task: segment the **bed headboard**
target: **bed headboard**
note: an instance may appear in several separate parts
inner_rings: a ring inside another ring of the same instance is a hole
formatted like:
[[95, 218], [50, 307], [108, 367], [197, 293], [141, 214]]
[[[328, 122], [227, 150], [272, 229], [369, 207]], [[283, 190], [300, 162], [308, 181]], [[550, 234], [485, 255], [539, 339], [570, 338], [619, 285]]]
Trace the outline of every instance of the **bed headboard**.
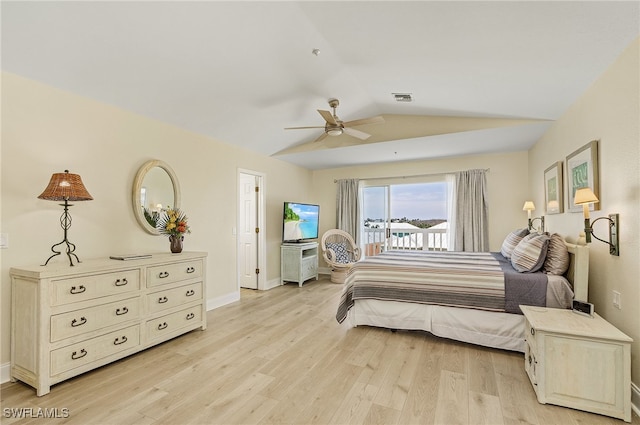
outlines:
[[588, 301], [588, 287], [589, 265], [589, 247], [586, 245], [578, 245], [565, 242], [571, 259], [569, 268], [566, 274], [567, 279], [573, 284], [574, 299], [582, 301]]

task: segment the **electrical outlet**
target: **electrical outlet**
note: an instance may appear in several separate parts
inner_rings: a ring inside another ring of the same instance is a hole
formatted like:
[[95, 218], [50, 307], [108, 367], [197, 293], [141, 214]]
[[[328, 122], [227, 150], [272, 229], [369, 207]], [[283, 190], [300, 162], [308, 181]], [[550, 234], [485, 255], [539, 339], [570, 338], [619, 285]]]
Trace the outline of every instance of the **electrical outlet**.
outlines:
[[8, 233], [0, 233], [0, 249], [5, 249], [9, 248], [9, 237]]
[[613, 306], [619, 309], [621, 309], [621, 296], [620, 292], [614, 290], [613, 293]]

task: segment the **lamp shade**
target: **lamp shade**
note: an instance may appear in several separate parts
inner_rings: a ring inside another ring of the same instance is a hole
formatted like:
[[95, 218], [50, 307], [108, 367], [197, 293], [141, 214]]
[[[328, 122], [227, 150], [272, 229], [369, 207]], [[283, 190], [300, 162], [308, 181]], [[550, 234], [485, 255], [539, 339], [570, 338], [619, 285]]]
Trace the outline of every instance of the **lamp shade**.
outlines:
[[531, 211], [535, 210], [535, 206], [533, 202], [531, 201], [526, 201], [523, 206], [523, 211]]
[[574, 205], [582, 205], [592, 203], [596, 203], [600, 201], [593, 192], [591, 188], [585, 187], [586, 188], [581, 188], [577, 190], [574, 196]]
[[93, 200], [93, 197], [89, 193], [82, 182], [80, 175], [76, 174], [70, 174], [68, 170], [63, 173], [54, 173], [51, 178], [49, 183], [43, 193], [38, 196], [39, 199], [58, 201], [80, 201]]

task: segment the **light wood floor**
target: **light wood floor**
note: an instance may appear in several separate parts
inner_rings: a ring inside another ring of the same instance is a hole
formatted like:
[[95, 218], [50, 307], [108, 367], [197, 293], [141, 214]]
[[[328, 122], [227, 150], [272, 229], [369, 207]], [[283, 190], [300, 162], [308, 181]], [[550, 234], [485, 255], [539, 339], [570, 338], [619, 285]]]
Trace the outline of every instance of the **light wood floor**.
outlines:
[[[193, 332], [128, 358], [54, 386], [48, 395], [38, 398], [33, 389], [19, 382], [1, 385], [2, 419], [3, 424], [314, 424], [521, 424], [544, 425], [625, 424], [618, 420], [565, 408], [538, 404], [524, 371], [522, 354], [478, 347], [437, 338], [423, 332], [398, 332], [366, 327], [350, 328], [334, 319], [341, 286], [322, 279], [302, 286], [290, 284], [265, 292], [242, 290], [242, 301], [208, 312], [208, 330]], [[68, 418], [50, 420], [6, 417], [8, 408], [58, 409], [61, 414], [68, 408]], [[633, 424], [640, 424], [638, 417], [634, 415]]]

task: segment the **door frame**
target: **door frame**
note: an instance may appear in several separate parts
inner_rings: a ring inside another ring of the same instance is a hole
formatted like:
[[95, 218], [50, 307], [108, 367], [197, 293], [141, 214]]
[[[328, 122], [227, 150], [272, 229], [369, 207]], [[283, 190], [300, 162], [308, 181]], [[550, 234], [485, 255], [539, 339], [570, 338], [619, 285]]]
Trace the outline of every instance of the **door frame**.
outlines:
[[236, 211], [236, 228], [233, 230], [236, 237], [236, 283], [237, 291], [240, 291], [241, 272], [240, 241], [237, 231], [240, 227], [240, 189], [240, 174], [252, 175], [256, 177], [257, 183], [259, 188], [256, 205], [257, 209], [257, 225], [260, 230], [258, 234], [257, 243], [258, 254], [257, 256], [258, 268], [261, 270], [257, 277], [258, 290], [264, 290], [266, 286], [266, 277], [267, 273], [266, 260], [266, 252], [265, 203], [266, 181], [266, 174], [252, 170], [237, 168], [236, 191], [236, 196], [237, 200]]

